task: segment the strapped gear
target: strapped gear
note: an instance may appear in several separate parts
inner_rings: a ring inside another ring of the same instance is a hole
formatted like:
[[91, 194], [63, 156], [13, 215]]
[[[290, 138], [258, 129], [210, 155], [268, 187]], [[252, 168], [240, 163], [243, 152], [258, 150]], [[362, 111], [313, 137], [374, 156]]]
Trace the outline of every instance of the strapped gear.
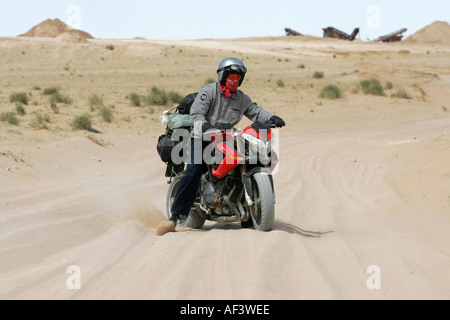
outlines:
[[236, 73], [240, 75], [241, 75], [241, 79], [239, 81], [239, 87], [243, 83], [245, 76], [247, 72], [247, 69], [244, 64], [240, 59], [232, 57], [228, 57], [221, 61], [218, 67], [217, 72], [218, 76], [218, 80], [220, 84], [225, 86], [228, 76], [228, 74], [232, 73]]

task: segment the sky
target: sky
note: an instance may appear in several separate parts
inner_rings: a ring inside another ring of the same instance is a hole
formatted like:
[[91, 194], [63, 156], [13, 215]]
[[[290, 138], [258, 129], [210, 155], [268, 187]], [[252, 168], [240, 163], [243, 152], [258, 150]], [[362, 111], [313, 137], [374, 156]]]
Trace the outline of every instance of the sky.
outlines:
[[324, 28], [332, 26], [351, 35], [354, 28], [360, 28], [359, 38], [364, 41], [373, 40], [379, 37], [404, 28], [409, 29], [404, 33], [405, 37], [438, 20], [450, 22], [450, 0], [259, 0], [128, 0], [124, 1], [112, 0], [0, 0], [0, 36], [13, 37], [26, 32], [34, 26], [49, 18], [58, 18], [72, 27], [86, 31], [96, 38], [114, 39], [142, 37], [157, 40], [180, 40], [213, 38], [218, 39], [275, 36], [285, 36], [285, 28], [291, 28], [303, 34], [322, 37]]

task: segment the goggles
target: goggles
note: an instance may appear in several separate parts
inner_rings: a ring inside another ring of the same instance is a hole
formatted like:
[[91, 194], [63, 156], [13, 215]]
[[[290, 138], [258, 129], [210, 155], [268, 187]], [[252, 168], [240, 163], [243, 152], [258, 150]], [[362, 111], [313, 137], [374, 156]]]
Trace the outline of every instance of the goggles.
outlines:
[[222, 68], [221, 69], [217, 71], [219, 72], [225, 70], [229, 70], [230, 72], [234, 72], [242, 74], [246, 74], [247, 72], [247, 68], [245, 66], [233, 65], [229, 65], [231, 66], [227, 66]]
[[236, 73], [231, 73], [228, 75], [228, 79], [232, 81], [237, 81], [241, 80], [242, 76], [240, 74]]

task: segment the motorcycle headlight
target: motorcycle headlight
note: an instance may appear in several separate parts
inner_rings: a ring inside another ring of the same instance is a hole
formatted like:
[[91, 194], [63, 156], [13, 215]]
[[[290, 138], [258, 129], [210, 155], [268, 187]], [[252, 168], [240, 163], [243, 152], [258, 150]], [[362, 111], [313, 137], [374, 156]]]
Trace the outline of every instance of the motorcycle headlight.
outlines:
[[264, 157], [268, 155], [271, 151], [274, 142], [273, 138], [266, 142], [252, 135], [243, 132], [242, 136], [242, 140], [245, 144], [241, 147], [244, 147], [245, 152], [246, 156], [247, 156], [252, 159], [257, 158], [262, 156]]

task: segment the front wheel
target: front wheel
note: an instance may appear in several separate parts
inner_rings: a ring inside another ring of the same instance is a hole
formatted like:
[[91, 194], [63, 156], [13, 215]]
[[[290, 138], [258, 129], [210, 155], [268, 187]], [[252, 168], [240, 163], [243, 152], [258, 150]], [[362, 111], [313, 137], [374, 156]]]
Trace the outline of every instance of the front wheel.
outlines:
[[249, 206], [251, 218], [254, 226], [256, 230], [263, 231], [272, 231], [274, 224], [275, 211], [274, 202], [274, 195], [271, 183], [268, 174], [263, 172], [264, 173], [257, 173], [252, 177], [253, 199], [253, 205]]
[[[166, 216], [169, 220], [171, 216], [171, 210], [178, 187], [181, 180], [184, 174], [177, 174], [172, 180], [169, 187], [166, 198]], [[201, 229], [205, 223], [205, 219], [199, 216], [197, 212], [193, 209], [191, 209], [189, 215], [184, 219], [180, 219], [177, 224], [177, 226], [190, 228], [195, 229]]]

